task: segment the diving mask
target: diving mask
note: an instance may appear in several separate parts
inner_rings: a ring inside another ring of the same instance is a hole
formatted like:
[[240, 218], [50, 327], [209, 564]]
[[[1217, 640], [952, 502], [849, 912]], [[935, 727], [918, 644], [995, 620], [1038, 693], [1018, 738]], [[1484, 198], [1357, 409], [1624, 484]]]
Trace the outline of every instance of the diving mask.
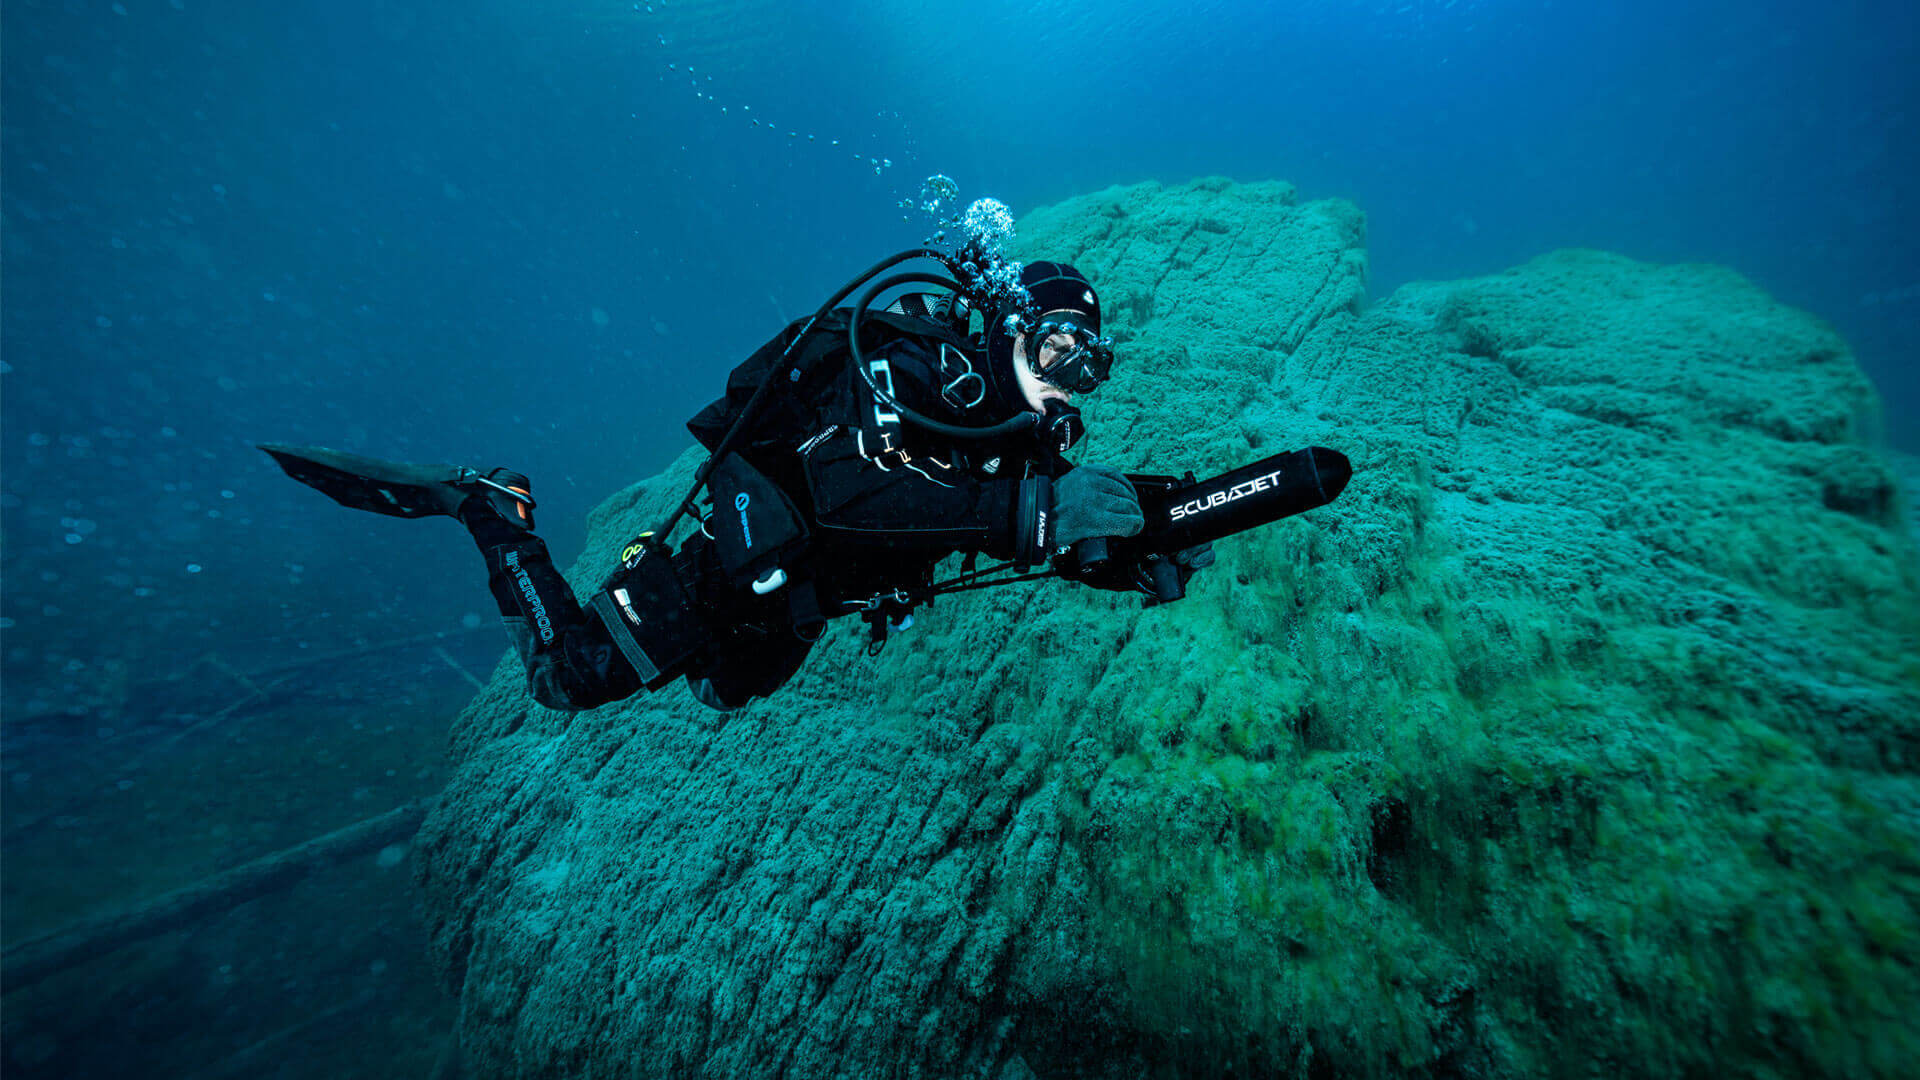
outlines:
[[[1043, 318], [1028, 333], [1028, 343], [1042, 343], [1028, 354], [1029, 369], [1036, 378], [1063, 391], [1082, 394], [1090, 393], [1109, 378], [1113, 358], [1112, 341], [1087, 329], [1073, 318]], [[1064, 349], [1053, 347], [1054, 357], [1042, 368], [1038, 358], [1045, 356], [1051, 339], [1062, 334], [1071, 340]]]

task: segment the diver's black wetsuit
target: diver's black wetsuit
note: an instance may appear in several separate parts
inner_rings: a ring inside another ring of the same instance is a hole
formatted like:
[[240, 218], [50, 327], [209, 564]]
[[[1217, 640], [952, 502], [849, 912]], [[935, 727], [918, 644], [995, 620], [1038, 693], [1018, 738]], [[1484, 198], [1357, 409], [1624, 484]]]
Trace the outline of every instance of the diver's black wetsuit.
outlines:
[[[715, 633], [715, 644], [687, 675], [696, 696], [715, 707], [734, 707], [773, 692], [795, 673], [813, 644], [795, 625], [794, 590], [826, 619], [849, 613], [896, 587], [925, 583], [939, 560], [960, 550], [1039, 563], [1048, 555], [1033, 522], [1033, 507], [1045, 508], [1047, 481], [1071, 467], [1027, 433], [991, 442], [950, 439], [905, 423], [875, 395], [841, 352], [842, 373], [798, 411], [807, 430], [799, 438], [750, 440], [738, 453], [791, 497], [813, 536], [791, 567], [788, 586], [762, 597], [726, 581], [708, 538], [697, 533], [675, 558]], [[634, 693], [643, 683], [596, 615], [583, 611], [539, 540], [473, 503], [462, 514], [488, 562], [489, 582], [514, 644], [527, 666], [533, 696], [545, 706], [571, 710], [592, 708]], [[981, 355], [935, 337], [906, 336], [866, 355], [874, 380], [904, 406], [941, 421], [977, 427], [1011, 415], [1004, 396], [983, 392]], [[688, 423], [697, 434], [723, 402]]]

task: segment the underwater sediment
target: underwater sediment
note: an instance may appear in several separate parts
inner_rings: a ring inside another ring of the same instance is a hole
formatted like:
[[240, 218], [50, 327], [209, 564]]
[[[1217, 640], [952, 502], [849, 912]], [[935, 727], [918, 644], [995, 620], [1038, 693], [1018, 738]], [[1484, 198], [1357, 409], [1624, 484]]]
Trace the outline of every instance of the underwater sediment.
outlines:
[[[1181, 603], [1144, 610], [1138, 598], [1045, 582], [942, 598], [876, 659], [844, 619], [778, 697], [722, 719], [676, 687], [578, 715], [538, 708], [509, 661], [455, 723], [448, 785], [416, 848], [438, 969], [457, 1000], [465, 1075], [1083, 1077], [1186, 1076], [1892, 1075], [1920, 1053], [1910, 1016], [1920, 1009], [1920, 563], [1895, 474], [1871, 440], [1877, 397], [1840, 338], [1727, 269], [1561, 250], [1489, 278], [1412, 284], [1368, 304], [1363, 214], [1342, 200], [1300, 202], [1288, 184], [1209, 181], [1115, 188], [1030, 214], [1016, 255], [1073, 262], [1099, 286], [1120, 357], [1113, 381], [1085, 404], [1090, 436], [1075, 458], [1148, 473], [1215, 472], [1295, 446], [1327, 445], [1352, 459], [1355, 477], [1334, 505], [1227, 539]], [[601, 504], [571, 581], [587, 593], [613, 568], [619, 549], [681, 496], [699, 459], [691, 453]]]

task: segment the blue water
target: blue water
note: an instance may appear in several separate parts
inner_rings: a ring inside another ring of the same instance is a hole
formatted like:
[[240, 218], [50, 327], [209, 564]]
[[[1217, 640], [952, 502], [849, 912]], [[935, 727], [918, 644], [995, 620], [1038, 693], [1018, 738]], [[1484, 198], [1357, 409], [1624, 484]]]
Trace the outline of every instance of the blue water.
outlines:
[[714, 394], [730, 365], [857, 270], [926, 236], [927, 222], [897, 206], [935, 171], [1022, 211], [1111, 184], [1215, 175], [1294, 182], [1304, 198], [1346, 197], [1367, 212], [1374, 296], [1408, 281], [1492, 273], [1559, 246], [1603, 247], [1645, 260], [1722, 262], [1837, 326], [1885, 397], [1888, 443], [1920, 453], [1920, 208], [1914, 200], [1920, 20], [1911, 4], [1500, 0], [1141, 4], [709, 3], [9, 0], [0, 15], [5, 97], [1, 107], [0, 528], [5, 529], [0, 672], [7, 721], [88, 737], [103, 723], [90, 703], [109, 670], [146, 677], [212, 652], [243, 670], [311, 652], [493, 619], [477, 560], [452, 522], [405, 523], [339, 511], [274, 471], [255, 441], [314, 442], [400, 458], [511, 465], [533, 476], [548, 539], [563, 566], [579, 551], [586, 511], [686, 445], [681, 422]]

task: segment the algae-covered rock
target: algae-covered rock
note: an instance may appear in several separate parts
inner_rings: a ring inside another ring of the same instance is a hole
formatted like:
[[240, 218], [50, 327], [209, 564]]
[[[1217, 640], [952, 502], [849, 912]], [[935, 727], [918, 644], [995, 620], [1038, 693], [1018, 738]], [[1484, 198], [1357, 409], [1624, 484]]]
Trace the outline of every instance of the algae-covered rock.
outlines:
[[[1907, 499], [1865, 433], [1877, 405], [1843, 341], [1728, 271], [1566, 250], [1483, 280], [1411, 285], [1367, 309], [1363, 217], [1343, 201], [1300, 203], [1285, 184], [1117, 187], [1032, 214], [1021, 227], [1022, 255], [1071, 260], [1099, 284], [1122, 353], [1116, 379], [1088, 404], [1086, 459], [1146, 472], [1212, 472], [1302, 444], [1341, 449], [1357, 472], [1335, 505], [1225, 540], [1185, 602], [1144, 611], [1138, 599], [1045, 582], [943, 598], [875, 659], [853, 626], [836, 627], [781, 696], [721, 719], [675, 689], [570, 717], [534, 706], [507, 663], [456, 724], [453, 778], [419, 845], [437, 960], [461, 1002], [459, 1036], [470, 1075], [797, 1076], [1484, 1075], [1590, 1074], [1891, 1075], [1920, 1053], [1908, 1018], [1919, 1005], [1920, 593]], [[584, 590], [684, 491], [693, 453], [601, 506], [573, 580]]]

